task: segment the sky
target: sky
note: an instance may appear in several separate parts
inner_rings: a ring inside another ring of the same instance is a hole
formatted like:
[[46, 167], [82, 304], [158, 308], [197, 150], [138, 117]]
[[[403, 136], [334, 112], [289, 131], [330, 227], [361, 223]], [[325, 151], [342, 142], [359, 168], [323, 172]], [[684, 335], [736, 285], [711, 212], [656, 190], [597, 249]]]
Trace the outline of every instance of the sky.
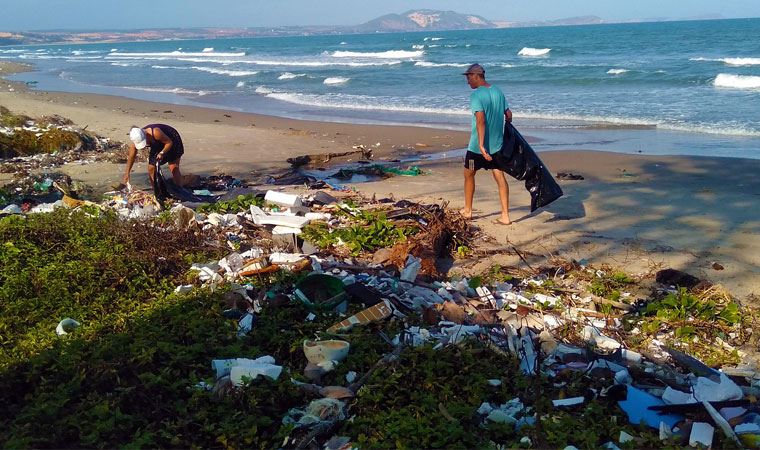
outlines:
[[596, 15], [607, 21], [622, 21], [652, 17], [687, 18], [708, 15], [719, 15], [726, 18], [760, 17], [760, 0], [533, 0], [529, 1], [507, 0], [480, 0], [476, 2], [457, 0], [384, 0], [380, 1], [346, 0], [132, 0], [125, 2], [111, 2], [107, 0], [0, 0], [0, 31], [19, 31], [61, 29], [100, 30], [175, 27], [267, 27], [295, 25], [356, 25], [389, 13], [401, 13], [411, 9], [434, 9], [481, 15], [490, 20], [524, 21], [549, 20], [585, 15]]

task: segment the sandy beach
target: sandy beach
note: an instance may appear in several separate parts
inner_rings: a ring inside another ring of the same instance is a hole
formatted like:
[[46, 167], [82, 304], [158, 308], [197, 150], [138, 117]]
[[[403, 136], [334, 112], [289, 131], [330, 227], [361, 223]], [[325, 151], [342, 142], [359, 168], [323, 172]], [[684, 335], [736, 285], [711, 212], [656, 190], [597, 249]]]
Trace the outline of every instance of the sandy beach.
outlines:
[[[529, 196], [519, 181], [509, 179], [512, 225], [506, 226], [491, 223], [498, 213], [498, 196], [490, 173], [478, 172], [475, 199], [475, 223], [493, 238], [483, 246], [505, 249], [491, 258], [458, 262], [454, 270], [476, 272], [495, 262], [514, 265], [524, 264], [514, 253], [516, 247], [532, 265], [554, 256], [584, 260], [596, 266], [606, 263], [636, 275], [672, 267], [725, 286], [740, 300], [754, 299], [753, 294], [760, 294], [760, 220], [756, 211], [760, 203], [760, 160], [728, 158], [634, 155], [588, 151], [581, 148], [544, 152], [538, 142], [535, 148], [552, 173], [569, 172], [582, 175], [585, 180], [559, 181], [566, 195], [547, 208], [529, 214]], [[288, 167], [286, 158], [299, 155], [348, 151], [359, 144], [373, 149], [376, 159], [393, 159], [402, 156], [446, 152], [459, 156], [468, 139], [468, 133], [419, 127], [376, 126], [303, 121], [213, 109], [147, 102], [110, 96], [29, 91], [5, 81], [0, 84], [0, 104], [14, 112], [35, 116], [58, 114], [109, 138], [126, 141], [129, 126], [159, 122], [168, 123], [180, 130], [187, 149], [182, 161], [184, 171], [202, 175], [223, 174], [260, 181]], [[363, 194], [449, 203], [452, 208], [463, 207], [461, 161], [460, 157], [417, 163], [426, 173], [417, 177], [395, 177], [381, 181], [352, 185]], [[59, 169], [101, 191], [122, 178], [124, 166], [111, 164], [67, 165]], [[144, 161], [136, 164], [132, 178], [137, 187], [148, 187]]]

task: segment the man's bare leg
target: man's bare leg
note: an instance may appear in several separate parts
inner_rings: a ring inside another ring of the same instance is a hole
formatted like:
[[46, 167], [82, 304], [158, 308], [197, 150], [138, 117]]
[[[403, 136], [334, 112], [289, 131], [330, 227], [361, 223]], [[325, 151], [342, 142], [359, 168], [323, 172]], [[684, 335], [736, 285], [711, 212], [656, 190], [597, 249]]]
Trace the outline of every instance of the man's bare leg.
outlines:
[[178, 186], [182, 186], [184, 182], [180, 169], [180, 157], [176, 160], [168, 163], [168, 166], [171, 173], [174, 184]]
[[154, 165], [150, 164], [148, 164], [148, 173], [151, 184], [153, 184], [155, 179], [155, 172], [156, 170]]
[[501, 207], [501, 216], [497, 221], [504, 225], [511, 223], [509, 215], [509, 187], [505, 177], [503, 171], [497, 169], [493, 169], [492, 172], [494, 179], [497, 183]]
[[464, 168], [464, 199], [465, 207], [459, 211], [462, 216], [467, 219], [471, 219], [473, 212], [473, 200], [475, 188], [475, 177], [476, 171], [470, 169]]

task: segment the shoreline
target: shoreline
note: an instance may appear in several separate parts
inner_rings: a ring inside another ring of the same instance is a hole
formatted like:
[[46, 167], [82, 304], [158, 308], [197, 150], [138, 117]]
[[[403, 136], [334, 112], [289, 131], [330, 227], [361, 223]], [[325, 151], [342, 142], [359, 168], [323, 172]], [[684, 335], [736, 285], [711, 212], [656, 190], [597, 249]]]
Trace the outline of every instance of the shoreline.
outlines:
[[[566, 196], [535, 214], [528, 214], [529, 197], [521, 182], [509, 179], [512, 225], [503, 226], [490, 223], [500, 207], [491, 175], [478, 172], [474, 207], [481, 211], [473, 222], [495, 240], [482, 245], [518, 249], [535, 265], [555, 255], [596, 265], [609, 264], [635, 274], [649, 273], [655, 268], [676, 268], [724, 285], [740, 300], [760, 292], [760, 222], [754, 213], [760, 205], [760, 182], [755, 175], [760, 169], [760, 160], [722, 157], [662, 156], [603, 152], [579, 147], [574, 150], [540, 151], [539, 155], [552, 173], [569, 172], [584, 175], [585, 181], [559, 181]], [[216, 109], [151, 102], [93, 94], [75, 94], [26, 90], [16, 84], [17, 90], [0, 90], [0, 104], [14, 112], [35, 116], [58, 114], [107, 137], [125, 142], [129, 126], [163, 121], [179, 128], [187, 151], [181, 163], [184, 171], [203, 175], [224, 174], [261, 182], [269, 174], [288, 169], [287, 158], [299, 155], [350, 151], [355, 144], [372, 148], [377, 160], [392, 160], [399, 157], [463, 150], [470, 133], [409, 126], [362, 125], [298, 120]], [[426, 174], [416, 177], [395, 177], [382, 181], [349, 185], [365, 195], [390, 196], [417, 201], [448, 202], [453, 209], [463, 206], [461, 163], [459, 158], [415, 162]], [[98, 189], [121, 180], [124, 165], [105, 164], [67, 165], [59, 169]], [[458, 263], [455, 270], [478, 272], [492, 263], [521, 266], [519, 257], [503, 255]], [[144, 162], [137, 161], [131, 175], [137, 188], [148, 188]], [[712, 262], [719, 262], [726, 270], [712, 270]], [[585, 135], [594, 137], [596, 132], [588, 130]]]

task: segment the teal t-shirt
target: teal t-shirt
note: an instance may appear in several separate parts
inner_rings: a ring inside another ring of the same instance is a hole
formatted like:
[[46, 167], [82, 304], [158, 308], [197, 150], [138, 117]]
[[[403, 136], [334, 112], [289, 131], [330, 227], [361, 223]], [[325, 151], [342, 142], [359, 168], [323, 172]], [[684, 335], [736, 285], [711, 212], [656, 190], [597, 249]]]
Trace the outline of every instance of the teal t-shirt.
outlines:
[[489, 87], [481, 86], [473, 91], [470, 98], [470, 107], [472, 114], [472, 128], [470, 141], [468, 147], [469, 151], [480, 154], [477, 131], [477, 124], [475, 113], [482, 110], [485, 114], [486, 124], [484, 144], [485, 148], [492, 154], [497, 152], [501, 149], [503, 142], [505, 112], [509, 107], [507, 102], [503, 93], [498, 87], [492, 85]]

